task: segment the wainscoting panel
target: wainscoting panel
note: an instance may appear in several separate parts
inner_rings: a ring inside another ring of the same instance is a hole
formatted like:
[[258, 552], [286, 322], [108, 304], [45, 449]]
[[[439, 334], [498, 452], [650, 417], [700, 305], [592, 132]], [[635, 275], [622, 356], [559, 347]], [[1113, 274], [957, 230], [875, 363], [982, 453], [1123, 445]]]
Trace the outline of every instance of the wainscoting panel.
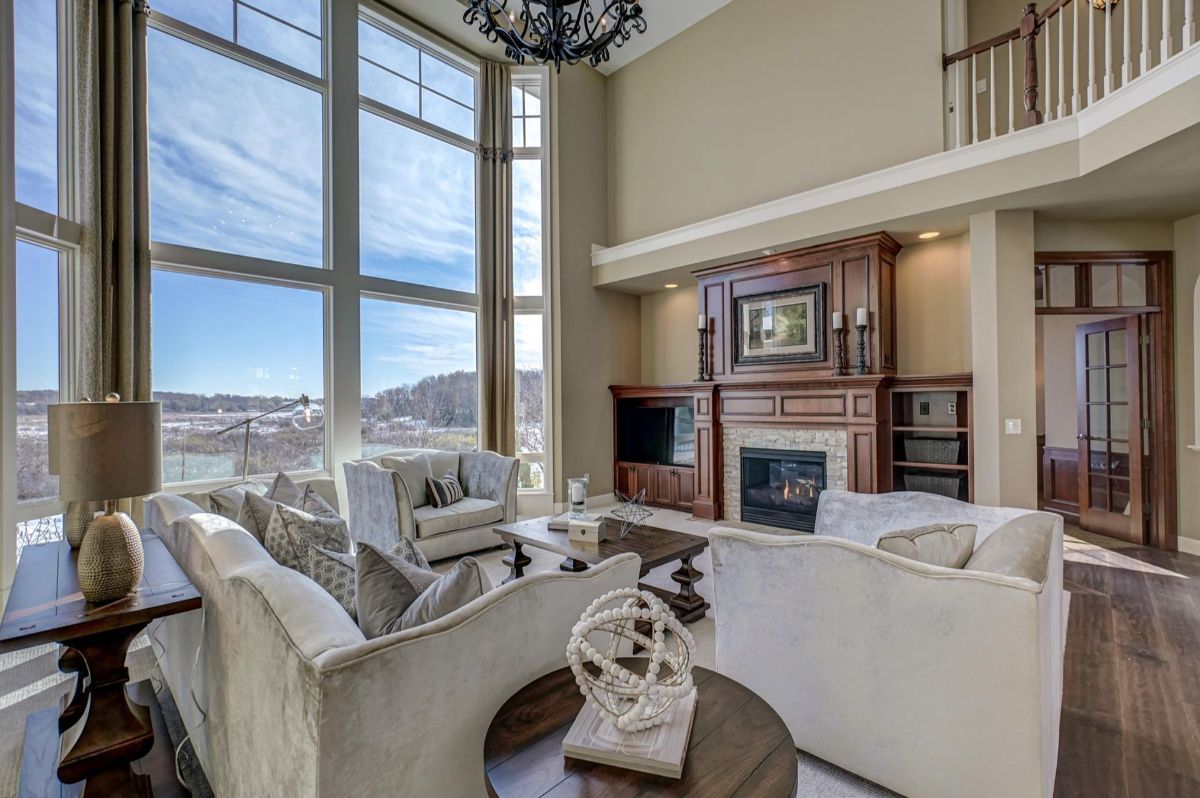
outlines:
[[1045, 447], [1041, 464], [1043, 480], [1042, 507], [1047, 510], [1057, 512], [1073, 522], [1078, 522], [1079, 514], [1078, 475], [1078, 452], [1077, 448]]

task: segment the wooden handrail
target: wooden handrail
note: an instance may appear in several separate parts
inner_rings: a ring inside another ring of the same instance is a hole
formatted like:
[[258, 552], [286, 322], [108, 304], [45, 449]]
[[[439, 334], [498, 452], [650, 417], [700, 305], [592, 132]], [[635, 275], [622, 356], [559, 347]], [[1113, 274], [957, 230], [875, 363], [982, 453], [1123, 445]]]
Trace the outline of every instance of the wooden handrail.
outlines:
[[983, 53], [993, 48], [1004, 44], [1011, 40], [1020, 38], [1020, 27], [994, 37], [983, 42], [950, 54], [943, 57], [943, 69], [945, 70], [952, 64]]
[[1038, 20], [1039, 26], [1056, 13], [1064, 6], [1073, 0], [1055, 0], [1047, 9], [1038, 15]]

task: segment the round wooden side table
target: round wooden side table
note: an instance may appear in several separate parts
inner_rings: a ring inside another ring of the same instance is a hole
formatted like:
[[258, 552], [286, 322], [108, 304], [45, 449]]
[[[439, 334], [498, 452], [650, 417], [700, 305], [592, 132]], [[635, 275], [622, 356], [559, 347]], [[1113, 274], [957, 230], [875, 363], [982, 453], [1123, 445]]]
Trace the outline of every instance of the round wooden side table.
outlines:
[[[795, 798], [797, 786], [797, 762], [794, 742], [784, 722], [764, 700], [737, 682], [698, 666], [692, 672], [699, 691], [696, 714], [682, 777], [677, 780], [565, 757], [560, 745], [584, 702], [569, 669], [564, 667], [527, 685], [510, 698], [494, 716], [485, 740], [485, 776], [490, 798], [563, 798], [592, 795], [618, 796], [652, 794], [658, 796], [704, 796], [708, 798]], [[625, 659], [626, 667], [637, 658]]]

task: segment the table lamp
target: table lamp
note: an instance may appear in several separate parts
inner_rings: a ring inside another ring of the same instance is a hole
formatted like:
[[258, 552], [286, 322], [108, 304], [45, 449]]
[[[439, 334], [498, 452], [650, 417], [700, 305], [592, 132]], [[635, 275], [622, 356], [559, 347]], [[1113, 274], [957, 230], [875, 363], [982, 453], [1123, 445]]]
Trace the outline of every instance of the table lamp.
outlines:
[[60, 477], [60, 496], [67, 501], [104, 501], [104, 513], [90, 522], [80, 547], [76, 570], [81, 590], [87, 601], [98, 603], [118, 599], [135, 590], [144, 573], [143, 551], [138, 527], [125, 513], [117, 511], [117, 500], [144, 496], [162, 490], [161, 402], [121, 402], [118, 394], [109, 394], [104, 402], [82, 402], [51, 405], [48, 413], [50, 445], [49, 472]]

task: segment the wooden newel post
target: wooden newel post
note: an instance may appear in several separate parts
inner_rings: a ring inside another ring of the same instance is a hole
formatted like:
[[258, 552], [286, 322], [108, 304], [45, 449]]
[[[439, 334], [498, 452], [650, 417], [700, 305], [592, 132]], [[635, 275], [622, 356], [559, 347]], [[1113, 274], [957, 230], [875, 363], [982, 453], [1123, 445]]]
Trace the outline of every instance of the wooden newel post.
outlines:
[[1025, 86], [1024, 90], [1025, 126], [1040, 125], [1043, 120], [1042, 112], [1038, 109], [1039, 95], [1039, 84], [1037, 54], [1038, 15], [1036, 3], [1029, 3], [1025, 7], [1020, 26], [1020, 34], [1025, 44]]

